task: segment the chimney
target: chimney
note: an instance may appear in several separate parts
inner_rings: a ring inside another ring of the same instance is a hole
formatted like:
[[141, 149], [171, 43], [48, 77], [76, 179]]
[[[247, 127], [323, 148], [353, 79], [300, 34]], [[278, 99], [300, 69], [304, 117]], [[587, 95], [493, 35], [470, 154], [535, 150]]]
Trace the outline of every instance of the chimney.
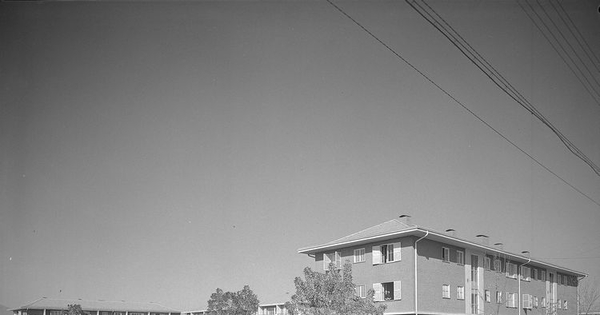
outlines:
[[455, 230], [451, 228], [450, 228], [445, 231], [446, 233], [446, 235], [454, 237], [456, 237], [456, 230]]
[[410, 226], [411, 224], [412, 226], [411, 220], [411, 216], [409, 215], [404, 214], [399, 216], [400, 221], [405, 224]]
[[486, 235], [480, 234], [475, 236], [479, 239], [480, 244], [487, 246], [489, 245], [489, 237]]

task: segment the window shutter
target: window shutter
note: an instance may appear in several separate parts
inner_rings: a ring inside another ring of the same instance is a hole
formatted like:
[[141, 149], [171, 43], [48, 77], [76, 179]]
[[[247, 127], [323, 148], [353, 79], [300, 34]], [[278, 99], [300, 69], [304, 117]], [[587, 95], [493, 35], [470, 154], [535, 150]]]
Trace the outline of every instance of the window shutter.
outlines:
[[374, 296], [374, 300], [377, 301], [383, 301], [383, 292], [381, 283], [375, 283], [373, 284]]
[[335, 264], [336, 268], [341, 269], [341, 253], [339, 251], [335, 251], [334, 256], [335, 254], [334, 260], [335, 258]]
[[373, 246], [372, 249], [372, 253], [373, 265], [380, 264], [381, 264], [381, 251], [379, 246]]
[[402, 293], [401, 286], [401, 281], [394, 281], [394, 300], [401, 300], [401, 291]]
[[331, 264], [331, 259], [327, 253], [323, 253], [323, 268], [326, 272], [328, 270], [329, 266], [330, 262]]
[[400, 261], [401, 259], [401, 243], [399, 242], [391, 244], [393, 245], [393, 261]]

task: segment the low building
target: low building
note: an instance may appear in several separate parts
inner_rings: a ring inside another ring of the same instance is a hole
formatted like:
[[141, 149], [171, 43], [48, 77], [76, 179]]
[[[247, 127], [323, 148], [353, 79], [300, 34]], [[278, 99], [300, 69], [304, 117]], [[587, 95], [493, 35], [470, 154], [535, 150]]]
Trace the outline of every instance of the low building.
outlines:
[[500, 247], [488, 245], [487, 237], [480, 235], [482, 241], [473, 242], [456, 237], [452, 232], [443, 233], [413, 225], [403, 219], [394, 219], [338, 239], [318, 245], [302, 248], [297, 251], [314, 258], [317, 269], [327, 271], [331, 262], [339, 269], [346, 260], [352, 263], [353, 275], [357, 295], [365, 298], [367, 290], [374, 289], [375, 302], [387, 305], [386, 314], [420, 314], [439, 315], [443, 314], [538, 315], [577, 315], [577, 289], [579, 280], [586, 276], [584, 273], [531, 258], [526, 253], [516, 254], [505, 251]]
[[[264, 304], [259, 304], [256, 315], [288, 315], [288, 311], [285, 307], [285, 303], [262, 303]], [[180, 315], [208, 315], [211, 313], [204, 309], [203, 310], [185, 311]]]
[[14, 315], [61, 315], [68, 310], [68, 305], [72, 305], [76, 304], [81, 306], [82, 310], [89, 315], [181, 315], [181, 312], [164, 306], [157, 303], [137, 303], [121, 301], [92, 300], [72, 299], [50, 299], [43, 297], [33, 302], [23, 306], [11, 309]]

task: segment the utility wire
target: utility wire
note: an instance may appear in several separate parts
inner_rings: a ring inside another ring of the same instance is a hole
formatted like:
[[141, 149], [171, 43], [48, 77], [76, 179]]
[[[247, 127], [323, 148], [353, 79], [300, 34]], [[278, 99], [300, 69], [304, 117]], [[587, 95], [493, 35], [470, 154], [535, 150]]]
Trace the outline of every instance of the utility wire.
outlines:
[[553, 175], [561, 181], [586, 198], [595, 204], [600, 207], [600, 203], [592, 198], [576, 187], [571, 184], [554, 172], [540, 162], [531, 155], [522, 149], [496, 129], [471, 110], [465, 105], [444, 89], [420, 70], [369, 30], [359, 22], [349, 15], [345, 11], [330, 0], [324, 0], [329, 4], [347, 18], [355, 24], [394, 55], [401, 60], [439, 90], [459, 105], [465, 110], [486, 126], [489, 128], [506, 141], [541, 167]]
[[[553, 42], [550, 38], [529, 12], [524, 7], [519, 0], [516, 1], [536, 27], [542, 34], [558, 55], [569, 68], [588, 92], [599, 106], [600, 102], [596, 95], [600, 95], [593, 85], [585, 75], [581, 69], [566, 50], [545, 22], [529, 2], [525, 0], [525, 3], [529, 6], [531, 10], [540, 21], [543, 26], [554, 40]], [[569, 59], [570, 63], [565, 59], [565, 55]], [[576, 70], [572, 67], [576, 67]]]
[[[580, 71], [581, 73], [597, 95], [600, 95], [600, 94], [596, 88], [600, 86], [600, 84], [585, 63], [579, 54], [571, 44], [554, 20], [540, 2], [540, 0], [536, 0], [537, 3], [541, 10], [548, 19], [552, 24], [557, 31], [560, 36], [576, 57], [582, 65], [582, 68], [585, 69], [593, 81], [594, 81], [595, 85], [592, 84], [581, 70]], [[560, 42], [548, 27], [544, 24], [549, 32], [556, 41], [562, 47]], [[563, 49], [571, 61], [576, 64], [566, 51], [564, 48]]]
[[592, 168], [595, 173], [600, 176], [600, 168], [590, 159], [546, 118], [522, 95], [484, 58], [457, 32], [430, 6], [424, 0], [420, 1], [426, 5], [435, 15], [427, 11], [424, 7], [414, 0], [406, 0], [407, 3], [433, 26], [439, 31], [473, 63], [481, 70], [502, 90], [509, 96], [536, 117], [556, 134], [561, 142], [576, 156]]
[[[559, 10], [556, 7], [551, 0], [549, 2], [557, 13], [561, 19], [565, 24], [573, 36], [579, 44], [598, 72], [600, 72], [600, 67], [599, 69], [600, 61], [597, 56], [594, 52], [585, 38], [581, 33], [560, 2], [560, 1], [556, 0]], [[581, 39], [581, 42], [579, 39], [573, 32], [572, 29], [574, 29]], [[566, 22], [569, 20], [570, 24]], [[562, 17], [566, 17], [566, 21], [564, 18]], [[585, 44], [583, 46], [582, 42]]]

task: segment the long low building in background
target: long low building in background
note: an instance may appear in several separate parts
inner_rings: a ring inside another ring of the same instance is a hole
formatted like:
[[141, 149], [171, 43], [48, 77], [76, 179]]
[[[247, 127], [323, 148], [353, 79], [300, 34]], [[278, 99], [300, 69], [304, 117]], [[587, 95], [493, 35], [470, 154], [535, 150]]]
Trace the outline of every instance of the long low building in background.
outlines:
[[[264, 303], [259, 305], [256, 315], [288, 315], [288, 311], [285, 307], [285, 303]], [[211, 313], [206, 310], [196, 310], [194, 311], [185, 311], [180, 314], [182, 315], [207, 315]]]
[[82, 310], [89, 315], [181, 315], [181, 311], [166, 307], [157, 303], [138, 303], [122, 301], [91, 300], [73, 299], [51, 299], [44, 297], [26, 305], [9, 310], [15, 315], [61, 315], [68, 310], [68, 306], [76, 304], [81, 306]]

